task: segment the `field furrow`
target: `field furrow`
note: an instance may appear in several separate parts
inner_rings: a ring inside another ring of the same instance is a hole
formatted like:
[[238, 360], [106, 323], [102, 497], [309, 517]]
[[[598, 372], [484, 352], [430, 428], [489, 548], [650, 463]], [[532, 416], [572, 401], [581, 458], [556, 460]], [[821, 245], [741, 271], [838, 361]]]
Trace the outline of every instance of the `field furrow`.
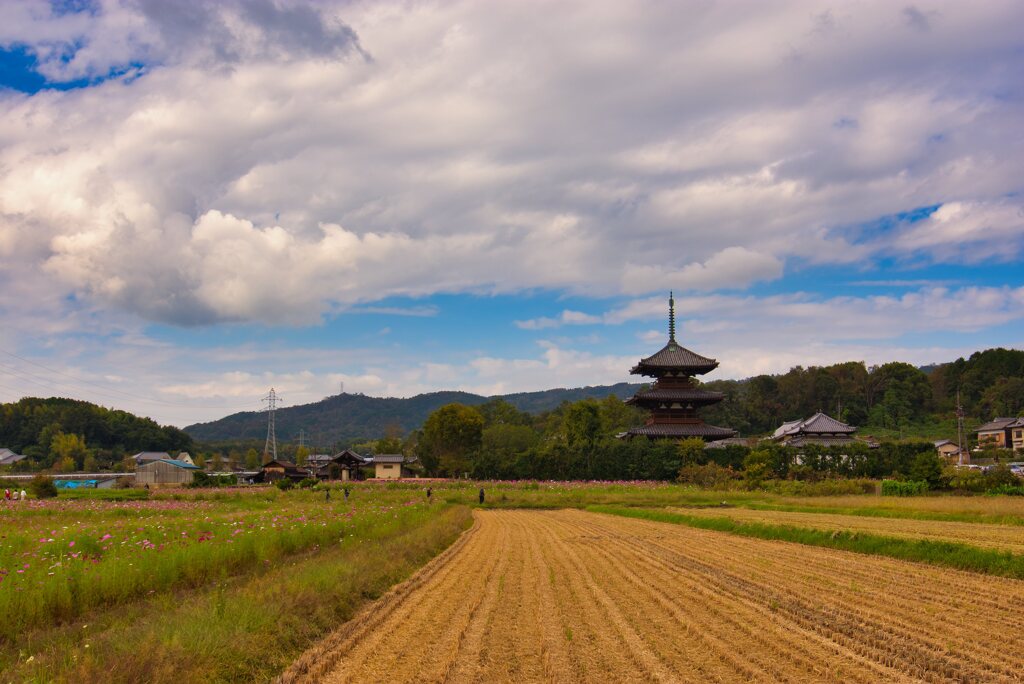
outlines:
[[818, 529], [868, 533], [901, 538], [953, 542], [1020, 553], [1024, 553], [1024, 526], [980, 523], [872, 517], [826, 513], [813, 513], [716, 507], [712, 508], [669, 508], [668, 510], [691, 516], [711, 518], [728, 518], [735, 521], [804, 527]]
[[1024, 604], [1024, 582], [833, 550], [748, 538], [681, 526], [570, 510], [562, 511], [477, 511], [477, 524], [454, 547], [301, 658], [282, 681], [363, 682], [693, 681], [1010, 682], [1024, 677], [1024, 638], [1017, 627]]

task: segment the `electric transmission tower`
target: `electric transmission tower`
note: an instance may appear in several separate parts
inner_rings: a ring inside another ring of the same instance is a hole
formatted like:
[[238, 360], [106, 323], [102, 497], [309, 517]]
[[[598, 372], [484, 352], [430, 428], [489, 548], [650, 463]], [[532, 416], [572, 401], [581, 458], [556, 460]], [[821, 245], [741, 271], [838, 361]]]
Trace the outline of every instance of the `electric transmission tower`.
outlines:
[[268, 424], [267, 435], [264, 452], [264, 461], [277, 459], [277, 450], [275, 428], [275, 412], [278, 399], [274, 388], [271, 388], [268, 395], [261, 400], [267, 404], [268, 414]]

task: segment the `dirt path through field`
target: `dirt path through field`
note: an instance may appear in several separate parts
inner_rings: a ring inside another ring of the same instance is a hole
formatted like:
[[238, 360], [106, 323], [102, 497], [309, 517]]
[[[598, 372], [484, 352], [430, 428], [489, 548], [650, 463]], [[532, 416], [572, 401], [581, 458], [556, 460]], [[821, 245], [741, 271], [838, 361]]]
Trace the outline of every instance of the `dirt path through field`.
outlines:
[[477, 511], [475, 526], [444, 554], [308, 652], [281, 678], [285, 682], [523, 682], [892, 681], [1020, 681], [1024, 674], [1024, 582], [787, 543], [757, 540], [680, 526], [568, 510], [564, 511]]

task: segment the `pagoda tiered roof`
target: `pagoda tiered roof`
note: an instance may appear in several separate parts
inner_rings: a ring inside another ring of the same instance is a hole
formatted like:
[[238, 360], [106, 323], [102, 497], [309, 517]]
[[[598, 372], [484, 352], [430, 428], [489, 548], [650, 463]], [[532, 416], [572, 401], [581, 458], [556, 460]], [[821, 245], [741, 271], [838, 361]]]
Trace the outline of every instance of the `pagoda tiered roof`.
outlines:
[[724, 399], [724, 394], [696, 388], [662, 388], [656, 386], [652, 389], [638, 391], [633, 397], [626, 401], [627, 404], [638, 404], [642, 402], [683, 402], [716, 403]]
[[734, 430], [706, 424], [698, 415], [697, 408], [724, 400], [724, 394], [700, 388], [692, 376], [710, 372], [718, 366], [718, 361], [700, 355], [679, 345], [675, 338], [674, 299], [670, 292], [668, 342], [661, 350], [651, 356], [643, 359], [631, 370], [631, 374], [651, 376], [657, 378], [651, 388], [639, 391], [625, 403], [641, 406], [650, 410], [650, 418], [646, 425], [628, 430], [622, 436], [677, 439], [697, 437], [710, 441], [733, 437], [737, 434]]
[[715, 369], [719, 365], [717, 360], [702, 356], [683, 347], [676, 342], [673, 336], [663, 348], [651, 356], [643, 359], [631, 369], [630, 373], [655, 377], [661, 376], [668, 372], [681, 372], [687, 375], [694, 375], [707, 373]]
[[710, 425], [702, 422], [697, 423], [655, 423], [639, 427], [632, 428], [626, 433], [632, 436], [644, 436], [654, 438], [675, 438], [698, 437], [708, 439], [718, 439], [732, 437], [737, 434], [735, 430]]

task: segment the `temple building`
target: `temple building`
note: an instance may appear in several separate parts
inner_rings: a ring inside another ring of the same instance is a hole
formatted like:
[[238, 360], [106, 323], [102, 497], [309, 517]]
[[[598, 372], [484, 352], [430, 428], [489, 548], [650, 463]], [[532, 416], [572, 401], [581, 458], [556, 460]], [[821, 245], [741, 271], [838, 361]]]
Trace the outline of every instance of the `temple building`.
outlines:
[[694, 376], [706, 374], [719, 366], [716, 360], [701, 356], [679, 345], [675, 338], [674, 300], [670, 293], [669, 306], [669, 339], [667, 345], [652, 356], [643, 359], [631, 370], [631, 374], [656, 378], [650, 389], [642, 389], [626, 402], [651, 410], [650, 417], [644, 426], [631, 429], [625, 434], [630, 437], [643, 436], [653, 439], [662, 438], [678, 439], [698, 437], [710, 442], [735, 436], [736, 431], [707, 424], [698, 415], [698, 408], [723, 401], [724, 394], [701, 389]]
[[841, 422], [819, 411], [809, 418], [785, 422], [773, 432], [772, 439], [787, 446], [800, 447], [809, 444], [816, 444], [822, 446], [842, 446], [857, 441], [854, 437], [856, 428]]

